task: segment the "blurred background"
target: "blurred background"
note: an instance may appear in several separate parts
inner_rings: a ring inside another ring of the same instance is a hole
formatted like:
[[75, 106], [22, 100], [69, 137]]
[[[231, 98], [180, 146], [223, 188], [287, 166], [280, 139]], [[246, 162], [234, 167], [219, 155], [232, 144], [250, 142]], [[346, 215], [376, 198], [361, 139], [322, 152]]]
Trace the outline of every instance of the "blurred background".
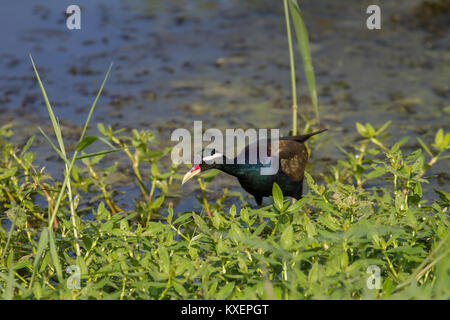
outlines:
[[[38, 131], [39, 125], [51, 132], [47, 113], [28, 55], [32, 54], [58, 118], [63, 126], [63, 137], [69, 142], [75, 142], [109, 64], [113, 61], [114, 66], [95, 112], [90, 133], [97, 134], [96, 123], [101, 122], [116, 129], [150, 129], [158, 138], [158, 147], [174, 145], [169, 138], [175, 128], [193, 129], [193, 120], [203, 120], [203, 128], [279, 128], [285, 136], [291, 128], [291, 95], [288, 46], [282, 1], [266, 0], [136, 0], [42, 1], [22, 0], [3, 4], [0, 14], [0, 125], [14, 123], [14, 142], [23, 143], [32, 135], [37, 134], [32, 150], [36, 152], [36, 162], [57, 176], [62, 173], [62, 165]], [[354, 122], [370, 123], [377, 128], [390, 119], [391, 142], [407, 135], [411, 137], [407, 145], [411, 151], [419, 148], [416, 136], [430, 144], [438, 128], [450, 131], [450, 0], [423, 1], [419, 0], [375, 1], [300, 0], [300, 5], [311, 42], [311, 53], [316, 75], [321, 123], [330, 130], [327, 136], [313, 151], [310, 170], [317, 178], [343, 156], [335, 144], [347, 147], [358, 137]], [[314, 115], [309, 96], [300, 56], [296, 51], [298, 81], [299, 113], [310, 117]], [[431, 171], [435, 177], [428, 189], [439, 184], [441, 190], [449, 191], [448, 159], [434, 166]], [[366, 29], [366, 9], [371, 3], [381, 6], [382, 30]], [[73, 3], [81, 7], [81, 30], [67, 30], [65, 9]], [[214, 187], [219, 197], [223, 186], [239, 189], [237, 181], [222, 174], [215, 179]], [[139, 192], [135, 183], [125, 174], [118, 178], [125, 189]], [[186, 210], [199, 204], [186, 196], [176, 204]], [[113, 153], [105, 162], [120, 162], [123, 155]], [[192, 184], [177, 191], [186, 195], [198, 186]], [[121, 207], [130, 206], [130, 199], [122, 199]], [[300, 130], [304, 124], [299, 117]]]

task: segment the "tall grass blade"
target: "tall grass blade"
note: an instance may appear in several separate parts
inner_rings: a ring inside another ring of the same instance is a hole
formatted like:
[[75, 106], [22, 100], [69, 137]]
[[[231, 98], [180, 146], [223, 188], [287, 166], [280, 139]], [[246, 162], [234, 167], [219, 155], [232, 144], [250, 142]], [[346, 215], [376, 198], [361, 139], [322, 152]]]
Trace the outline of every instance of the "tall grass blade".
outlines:
[[53, 263], [56, 270], [57, 275], [59, 283], [63, 283], [63, 278], [61, 265], [59, 259], [57, 252], [54, 234], [53, 232], [48, 232], [49, 237], [48, 238], [50, 246], [50, 252]]
[[289, 0], [289, 7], [291, 14], [298, 42], [299, 50], [301, 54], [307, 81], [311, 97], [317, 120], [318, 121], [320, 120], [319, 115], [318, 104], [317, 91], [316, 87], [314, 71], [312, 63], [311, 55], [310, 51], [308, 34], [301, 13], [300, 8], [296, 0]]
[[94, 101], [92, 105], [87, 118], [84, 125], [82, 133], [79, 140], [80, 142], [82, 141], [84, 137], [89, 123], [92, 116], [94, 110], [98, 101], [105, 84], [113, 65], [113, 63], [111, 63], [105, 76], [100, 88]]
[[60, 150], [56, 147], [52, 141], [48, 136], [43, 130], [41, 127], [38, 127], [41, 133], [48, 142], [53, 149], [60, 157], [66, 164], [69, 164], [69, 162], [66, 156], [62, 154]]
[[36, 253], [34, 262], [33, 267], [33, 271], [31, 279], [29, 284], [29, 288], [31, 288], [33, 284], [34, 280], [40, 260], [44, 251], [47, 247], [48, 243], [48, 235], [47, 228], [44, 228], [41, 233], [38, 245], [38, 248]]
[[54, 131], [61, 151], [61, 153], [65, 155], [65, 150], [61, 132], [61, 129], [59, 124], [56, 119], [50, 103], [43, 85], [38, 72], [35, 66], [34, 61], [30, 53], [30, 59], [32, 63], [39, 85], [41, 89], [42, 95], [43, 95], [47, 110], [50, 117], [53, 128]]
[[297, 120], [298, 114], [297, 116], [298, 108], [297, 100], [296, 83], [295, 60], [294, 58], [291, 29], [291, 25], [289, 17], [289, 11], [287, 1], [289, 0], [284, 0], [284, 6], [286, 26], [287, 31], [288, 43], [289, 54], [290, 66], [292, 94], [292, 135], [296, 136], [297, 132]]
[[[11, 240], [12, 236], [12, 234], [15, 228], [18, 215], [17, 213], [16, 215], [15, 215], [9, 230], [8, 235], [7, 241], [5, 246], [3, 250], [3, 253], [0, 259], [3, 260], [4, 256], [5, 256]], [[21, 208], [20, 209], [21, 211]]]
[[9, 271], [6, 286], [4, 297], [5, 300], [13, 300], [15, 282], [14, 273], [14, 251], [12, 250], [10, 256], [11, 254], [9, 261], [10, 259]]

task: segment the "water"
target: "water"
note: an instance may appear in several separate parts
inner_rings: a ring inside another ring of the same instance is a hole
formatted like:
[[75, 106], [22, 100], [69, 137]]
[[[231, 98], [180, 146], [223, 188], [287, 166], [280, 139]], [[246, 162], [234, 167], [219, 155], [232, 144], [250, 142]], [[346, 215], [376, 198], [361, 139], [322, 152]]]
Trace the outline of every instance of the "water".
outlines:
[[[148, 128], [168, 143], [172, 130], [181, 127], [192, 129], [194, 120], [203, 120], [203, 127], [228, 128], [279, 128], [286, 135], [291, 125], [289, 61], [282, 1], [193, 0], [177, 1], [134, 0], [130, 1], [108, 0], [77, 1], [82, 11], [82, 30], [68, 30], [65, 25], [65, 9], [72, 2], [53, 0], [40, 4], [30, 0], [4, 4], [0, 13], [0, 115], [0, 125], [15, 122], [15, 141], [24, 142], [31, 134], [38, 134], [32, 150], [37, 153], [36, 162], [57, 176], [62, 167], [37, 129], [38, 125], [50, 132], [50, 123], [28, 56], [33, 55], [55, 111], [63, 126], [64, 139], [74, 143], [109, 64], [113, 61], [114, 66], [96, 110], [90, 133], [96, 134], [95, 123], [100, 122], [119, 128]], [[408, 145], [411, 150], [419, 147], [416, 136], [430, 143], [437, 129], [450, 130], [450, 44], [448, 19], [418, 19], [414, 13], [420, 1], [403, 0], [379, 3], [382, 11], [382, 31], [370, 31], [365, 26], [367, 4], [356, 0], [341, 2], [307, 0], [300, 3], [310, 36], [313, 61], [315, 67], [322, 123], [330, 129], [328, 137], [313, 154], [313, 173], [317, 176], [342, 157], [334, 142], [346, 146], [358, 139], [354, 122], [370, 122], [376, 127], [392, 119], [390, 142], [407, 135], [411, 137]], [[175, 189], [184, 198], [175, 205], [181, 210], [187, 210], [199, 205], [193, 196], [199, 193], [195, 182]], [[299, 82], [300, 113], [313, 114], [299, 56], [296, 51]], [[432, 169], [431, 174], [439, 175], [428, 188], [428, 195], [434, 187], [448, 191], [448, 159]], [[222, 174], [215, 179], [212, 197], [220, 196], [221, 187], [230, 186], [232, 190], [239, 190], [237, 181]], [[138, 190], [131, 180], [124, 177], [120, 189], [138, 195]], [[121, 155], [109, 155], [107, 161], [118, 161], [121, 166], [129, 166]], [[127, 197], [121, 200], [121, 205], [130, 208], [134, 203]], [[435, 20], [438, 24], [433, 32], [428, 31]]]

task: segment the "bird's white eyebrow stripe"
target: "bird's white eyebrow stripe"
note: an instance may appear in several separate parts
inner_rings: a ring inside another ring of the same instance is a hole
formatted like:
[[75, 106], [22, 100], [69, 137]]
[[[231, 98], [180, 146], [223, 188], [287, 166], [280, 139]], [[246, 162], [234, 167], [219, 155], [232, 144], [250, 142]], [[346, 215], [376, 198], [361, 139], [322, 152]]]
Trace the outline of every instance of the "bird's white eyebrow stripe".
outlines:
[[202, 159], [206, 162], [207, 161], [211, 161], [218, 158], [222, 158], [223, 155], [220, 153], [216, 153], [210, 156], [205, 157]]

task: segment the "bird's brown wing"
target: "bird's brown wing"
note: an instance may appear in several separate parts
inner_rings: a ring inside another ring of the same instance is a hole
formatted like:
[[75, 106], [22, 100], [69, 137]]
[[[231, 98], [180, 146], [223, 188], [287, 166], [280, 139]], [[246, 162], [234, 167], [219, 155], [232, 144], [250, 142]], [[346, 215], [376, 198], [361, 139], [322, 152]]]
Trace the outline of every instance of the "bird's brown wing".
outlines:
[[[303, 143], [298, 142], [290, 140], [279, 140], [279, 150], [280, 168], [288, 177], [294, 181], [298, 181], [302, 180], [307, 161], [308, 161], [308, 153], [306, 148]], [[270, 149], [270, 144], [267, 148]]]
[[[289, 140], [284, 138], [280, 138], [279, 143], [278, 154], [273, 153], [273, 156], [278, 156], [280, 163], [280, 170], [284, 173], [291, 179], [294, 181], [300, 181], [303, 179], [303, 175], [309, 156], [306, 148], [303, 143], [293, 140]], [[271, 144], [269, 139], [267, 146], [260, 141], [256, 145], [258, 157], [259, 159], [259, 147], [267, 148], [267, 155], [272, 156]], [[243, 151], [245, 155], [246, 163], [249, 159], [250, 148], [255, 144], [251, 144], [246, 147]]]

